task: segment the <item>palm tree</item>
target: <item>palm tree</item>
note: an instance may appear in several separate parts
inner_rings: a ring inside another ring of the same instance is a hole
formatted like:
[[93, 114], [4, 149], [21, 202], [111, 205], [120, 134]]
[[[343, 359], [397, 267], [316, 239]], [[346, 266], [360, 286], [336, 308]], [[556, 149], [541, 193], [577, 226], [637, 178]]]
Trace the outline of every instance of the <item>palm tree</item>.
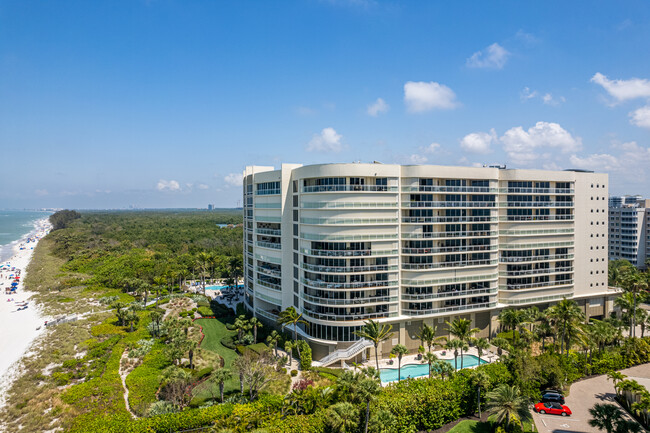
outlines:
[[505, 430], [508, 431], [510, 424], [513, 420], [521, 426], [524, 421], [529, 421], [531, 418], [528, 399], [520, 394], [520, 389], [516, 386], [511, 386], [503, 384], [487, 394], [488, 401], [487, 406], [487, 410], [495, 416], [496, 423], [500, 425], [504, 425]]
[[560, 327], [561, 343], [561, 353], [564, 353], [564, 349], [566, 348], [568, 358], [571, 345], [571, 339], [570, 328], [577, 323], [584, 321], [584, 315], [582, 311], [575, 301], [569, 300], [565, 298], [557, 304], [549, 309], [549, 316], [557, 320], [558, 326]]
[[371, 319], [369, 321], [365, 322], [362, 328], [354, 333], [359, 337], [363, 338], [372, 342], [374, 346], [377, 371], [379, 370], [378, 355], [378, 347], [380, 343], [391, 338], [393, 334], [391, 331], [393, 326], [389, 324], [381, 324]]
[[254, 344], [258, 343], [257, 342], [257, 332], [258, 328], [263, 328], [263, 324], [260, 321], [260, 320], [255, 317], [254, 317], [249, 320], [250, 327], [251, 325], [253, 329]]
[[289, 366], [291, 366], [293, 358], [292, 356], [292, 352], [293, 348], [297, 348], [297, 341], [286, 341], [285, 344], [284, 348], [287, 353], [288, 353], [289, 357]]
[[490, 344], [487, 339], [483, 338], [477, 338], [479, 339], [474, 339], [473, 343], [476, 348], [477, 348], [478, 356], [478, 364], [480, 367], [481, 363], [481, 356], [483, 355], [484, 351], [487, 351], [490, 346]]
[[623, 412], [618, 406], [611, 404], [596, 403], [593, 408], [589, 409], [589, 412], [592, 417], [588, 422], [590, 426], [597, 428], [600, 430], [604, 430], [608, 433], [613, 433], [617, 425], [623, 417]]
[[429, 376], [431, 379], [432, 373], [432, 367], [435, 362], [438, 361], [438, 357], [433, 353], [432, 352], [428, 352], [423, 355], [422, 363], [427, 363], [429, 367]]
[[434, 362], [432, 368], [436, 373], [440, 375], [443, 380], [447, 377], [450, 377], [454, 371], [454, 367], [451, 366], [451, 364], [443, 360], [439, 360]]
[[380, 393], [381, 386], [378, 380], [374, 378], [367, 377], [360, 380], [357, 387], [356, 392], [361, 401], [366, 402], [365, 424], [364, 429], [364, 433], [368, 433], [368, 425], [370, 417], [370, 404], [373, 399]]
[[503, 309], [499, 314], [498, 319], [502, 324], [505, 327], [512, 330], [512, 341], [514, 345], [516, 336], [515, 332], [520, 323], [524, 322], [524, 312], [520, 310], [510, 309]]
[[454, 368], [456, 372], [458, 370], [457, 361], [459, 350], [463, 345], [463, 342], [457, 339], [452, 339], [446, 343], [445, 348], [448, 350], [453, 350], [454, 352]]
[[471, 328], [471, 321], [467, 319], [456, 318], [453, 322], [446, 322], [450, 334], [460, 340], [463, 344], [459, 346], [461, 355], [461, 370], [463, 367], [463, 351], [467, 349], [467, 345], [470, 341], [473, 335], [481, 331], [477, 328]]
[[352, 403], [346, 402], [341, 402], [331, 406], [328, 410], [326, 419], [328, 423], [333, 430], [339, 433], [347, 433], [355, 430], [358, 425], [358, 417], [359, 415], [358, 410]]
[[133, 332], [134, 328], [134, 324], [138, 323], [140, 319], [139, 315], [133, 310], [128, 310], [124, 318], [126, 325], [127, 323], [130, 327], [130, 332]]
[[279, 340], [280, 340], [281, 336], [277, 331], [273, 330], [267, 337], [266, 341], [269, 346], [273, 346], [275, 350], [275, 355], [277, 359], [278, 356], [278, 351], [277, 353], [278, 348], [277, 348]]
[[607, 376], [609, 380], [612, 380], [617, 396], [619, 395], [618, 383], [624, 380], [627, 376], [627, 375], [617, 371], [613, 371], [609, 373], [608, 372]]
[[219, 386], [220, 396], [220, 400], [222, 404], [224, 400], [224, 394], [225, 382], [232, 378], [232, 372], [228, 369], [224, 368], [220, 368], [212, 372], [209, 381], [213, 382]]
[[401, 363], [402, 357], [408, 353], [408, 350], [404, 345], [398, 344], [392, 348], [390, 353], [398, 358], [398, 382], [401, 381]]
[[648, 291], [648, 282], [644, 276], [636, 272], [623, 280], [623, 288], [627, 293], [632, 293], [633, 297], [633, 305], [631, 317], [631, 323], [630, 336], [635, 338], [635, 323], [637, 307], [637, 298], [638, 294]]
[[[277, 322], [282, 325], [282, 329], [288, 326], [293, 326], [293, 338], [295, 342], [297, 339], [297, 328], [298, 324], [303, 324], [308, 327], [308, 322], [302, 319], [302, 314], [297, 312], [293, 306], [290, 306], [279, 314]], [[297, 346], [298, 354], [300, 354], [300, 350]]]
[[243, 333], [246, 332], [251, 329], [251, 325], [249, 320], [247, 320], [245, 315], [240, 315], [235, 319], [234, 326], [238, 333], [238, 340], [241, 341], [243, 336]]
[[645, 425], [648, 425], [648, 414], [650, 410], [650, 393], [646, 391], [641, 392], [639, 401], [632, 404], [632, 409], [636, 411], [638, 415], [642, 415], [645, 421]]
[[487, 373], [482, 369], [477, 369], [472, 371], [470, 378], [471, 382], [477, 387], [477, 395], [478, 393], [477, 400], [479, 420], [481, 417], [481, 388], [487, 388], [490, 384], [490, 379]]

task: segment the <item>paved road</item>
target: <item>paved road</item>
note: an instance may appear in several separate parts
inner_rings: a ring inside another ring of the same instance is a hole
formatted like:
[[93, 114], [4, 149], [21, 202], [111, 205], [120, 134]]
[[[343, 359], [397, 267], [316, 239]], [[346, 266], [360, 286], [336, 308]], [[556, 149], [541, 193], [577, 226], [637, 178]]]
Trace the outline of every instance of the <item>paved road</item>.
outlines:
[[[614, 401], [615, 391], [613, 384], [606, 375], [602, 375], [574, 383], [571, 387], [570, 395], [566, 397], [566, 405], [572, 410], [573, 415], [569, 417], [564, 417], [552, 415], [541, 415], [534, 412], [533, 416], [539, 433], [563, 433], [567, 432], [578, 433], [602, 433], [587, 423], [591, 418], [588, 410], [598, 403], [608, 403], [619, 404]], [[646, 364], [621, 371], [627, 375], [633, 377], [641, 377], [650, 378], [650, 364]]]

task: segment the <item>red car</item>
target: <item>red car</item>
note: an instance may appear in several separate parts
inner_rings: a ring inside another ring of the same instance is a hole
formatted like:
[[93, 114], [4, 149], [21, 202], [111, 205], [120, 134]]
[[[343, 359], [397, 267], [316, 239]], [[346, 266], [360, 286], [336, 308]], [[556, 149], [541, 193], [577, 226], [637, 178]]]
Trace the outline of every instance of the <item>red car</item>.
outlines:
[[543, 402], [545, 403], [539, 402], [534, 407], [535, 411], [541, 414], [552, 414], [565, 416], [573, 414], [568, 406], [562, 405], [556, 402]]

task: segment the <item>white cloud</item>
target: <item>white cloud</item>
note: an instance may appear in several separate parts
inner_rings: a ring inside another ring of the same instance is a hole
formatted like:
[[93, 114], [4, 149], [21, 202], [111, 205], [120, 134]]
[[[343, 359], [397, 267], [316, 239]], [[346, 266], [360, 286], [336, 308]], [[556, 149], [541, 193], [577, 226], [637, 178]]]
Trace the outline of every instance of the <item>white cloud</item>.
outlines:
[[604, 154], [593, 154], [586, 157], [579, 157], [573, 154], [569, 159], [571, 165], [576, 168], [585, 169], [596, 171], [612, 171], [616, 170], [620, 167], [618, 158], [612, 155], [602, 153]]
[[207, 184], [203, 184], [201, 183], [197, 185], [198, 189], [202, 190], [206, 190], [210, 188], [209, 187]]
[[322, 130], [320, 134], [315, 134], [308, 144], [306, 150], [312, 152], [331, 152], [335, 153], [339, 152], [344, 148], [341, 142], [342, 136], [336, 132], [333, 128], [327, 127]]
[[630, 113], [629, 114], [631, 123], [637, 126], [646, 128], [650, 128], [650, 105], [647, 105], [636, 110]]
[[421, 153], [430, 154], [436, 153], [436, 152], [440, 150], [441, 146], [439, 143], [434, 142], [426, 146], [421, 146], [419, 149]]
[[553, 153], [559, 152], [564, 154], [579, 151], [583, 145], [580, 137], [574, 137], [557, 123], [542, 122], [538, 122], [526, 131], [520, 126], [509, 129], [500, 139], [509, 158], [512, 162], [522, 164], [530, 164], [534, 162], [542, 162], [553, 157]]
[[507, 61], [510, 54], [507, 50], [497, 43], [493, 43], [484, 50], [475, 52], [471, 57], [467, 59], [466, 63], [468, 67], [477, 68], [483, 68], [502, 69]]
[[618, 152], [593, 154], [583, 157], [572, 155], [569, 160], [574, 167], [598, 171], [603, 171], [612, 173], [617, 177], [625, 178], [630, 182], [638, 185], [646, 180], [646, 171], [645, 169], [650, 162], [650, 148], [639, 146], [635, 141], [621, 143], [617, 142], [612, 143], [611, 148]]
[[180, 185], [178, 181], [172, 180], [169, 181], [160, 179], [156, 187], [158, 191], [179, 191], [180, 189]]
[[537, 91], [533, 90], [531, 91], [530, 87], [525, 87], [520, 94], [520, 97], [522, 101], [528, 100], [536, 97], [537, 95]]
[[371, 116], [376, 117], [378, 114], [385, 113], [389, 110], [389, 105], [381, 98], [377, 98], [377, 99], [374, 103], [369, 105], [367, 108], [367, 113]]
[[544, 104], [554, 106], [556, 106], [562, 103], [566, 102], [566, 100], [563, 96], [557, 97], [555, 97], [549, 93], [547, 93], [542, 96], [542, 100]]
[[241, 173], [230, 173], [224, 177], [224, 180], [228, 186], [241, 186], [243, 182], [243, 174]]
[[634, 78], [627, 80], [609, 80], [607, 77], [600, 73], [596, 73], [591, 79], [591, 81], [602, 86], [608, 93], [611, 96], [620, 102], [638, 98], [650, 98], [650, 81], [645, 79]]
[[497, 140], [495, 129], [491, 129], [489, 133], [481, 132], [470, 133], [463, 138], [460, 143], [461, 148], [468, 152], [484, 154], [491, 152], [491, 144]]
[[413, 154], [407, 157], [407, 159], [408, 163], [413, 164], [422, 164], [426, 163], [428, 160], [427, 156], [417, 154]]
[[442, 84], [435, 82], [414, 82], [410, 81], [404, 84], [404, 100], [408, 111], [413, 113], [422, 112], [434, 109], [451, 109], [457, 106], [456, 96], [452, 89]]
[[37, 189], [33, 192], [38, 196], [45, 196], [49, 194], [48, 190], [44, 189]]

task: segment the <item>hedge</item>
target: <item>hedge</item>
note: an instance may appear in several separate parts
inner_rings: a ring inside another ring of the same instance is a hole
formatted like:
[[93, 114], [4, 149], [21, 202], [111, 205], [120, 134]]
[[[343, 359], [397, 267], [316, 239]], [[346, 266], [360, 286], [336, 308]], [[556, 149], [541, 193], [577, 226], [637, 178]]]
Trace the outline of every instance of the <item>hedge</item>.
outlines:
[[198, 309], [199, 314], [204, 317], [209, 317], [214, 315], [213, 311], [212, 310], [209, 306], [199, 306]]

